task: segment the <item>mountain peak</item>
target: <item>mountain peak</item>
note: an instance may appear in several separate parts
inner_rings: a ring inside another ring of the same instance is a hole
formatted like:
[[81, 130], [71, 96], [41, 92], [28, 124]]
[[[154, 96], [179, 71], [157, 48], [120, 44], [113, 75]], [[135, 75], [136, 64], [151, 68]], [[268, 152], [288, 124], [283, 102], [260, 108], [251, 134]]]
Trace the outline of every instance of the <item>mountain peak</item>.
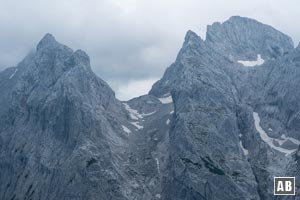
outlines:
[[53, 35], [49, 33], [47, 33], [40, 41], [37, 46], [37, 50], [39, 50], [43, 48], [52, 47], [57, 45], [60, 43], [58, 43]]
[[52, 34], [48, 33], [46, 33], [42, 40], [44, 39], [47, 40], [55, 40], [55, 38]]
[[298, 50], [300, 50], [300, 42], [299, 42], [297, 47], [295, 48]]
[[185, 36], [185, 40], [188, 40], [197, 38], [198, 40], [199, 37], [196, 33], [190, 30], [188, 30]]
[[227, 20], [223, 23], [217, 22], [207, 26], [206, 43], [213, 47], [220, 50], [222, 52], [226, 52], [227, 56], [232, 56], [236, 59], [248, 59], [255, 56], [259, 54], [266, 58], [275, 58], [282, 55], [286, 52], [291, 51], [294, 47], [293, 42], [291, 38], [283, 33], [270, 26], [257, 21], [257, 20], [245, 17], [236, 16], [232, 16]]
[[201, 38], [200, 36], [199, 36], [194, 32], [190, 30], [186, 32], [184, 44], [183, 46], [189, 46], [197, 44], [201, 43], [200, 44], [204, 42]]
[[86, 52], [83, 52], [85, 51], [78, 49], [80, 50], [76, 50], [72, 56], [71, 59], [74, 65], [75, 64], [81, 66], [85, 69], [91, 69], [90, 64], [90, 59]]
[[235, 15], [237, 16], [231, 16], [226, 22], [240, 21], [244, 21], [244, 22], [248, 21], [252, 21], [257, 23], [261, 23], [256, 20], [251, 18], [239, 16], [240, 15]]

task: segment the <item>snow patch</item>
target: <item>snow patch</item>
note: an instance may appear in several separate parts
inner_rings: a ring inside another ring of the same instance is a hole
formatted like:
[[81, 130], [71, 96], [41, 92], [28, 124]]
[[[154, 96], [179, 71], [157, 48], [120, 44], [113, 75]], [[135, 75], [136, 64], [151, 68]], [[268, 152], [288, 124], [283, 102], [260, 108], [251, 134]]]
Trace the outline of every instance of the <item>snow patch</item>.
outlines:
[[170, 119], [167, 119], [166, 124], [169, 125], [170, 121]]
[[143, 126], [142, 126], [138, 124], [140, 122], [129, 122], [136, 127], [138, 129], [143, 129]]
[[18, 70], [17, 67], [14, 72], [9, 78], [10, 79], [12, 79]]
[[122, 127], [125, 133], [126, 132], [127, 134], [131, 133], [130, 129], [123, 125], [122, 126]]
[[172, 97], [169, 93], [164, 95], [163, 96], [162, 98], [158, 98], [161, 103], [164, 104], [168, 104], [173, 102]]
[[277, 150], [278, 151], [286, 154], [286, 156], [289, 155], [297, 150], [298, 149], [293, 149], [291, 150], [280, 147], [274, 145], [274, 140], [276, 143], [277, 141], [279, 145], [282, 145], [285, 141], [289, 140], [295, 144], [299, 145], [300, 143], [300, 141], [293, 138], [282, 136], [280, 136], [285, 138], [283, 140], [269, 137], [265, 131], [264, 131], [260, 125], [260, 118], [258, 114], [259, 113], [253, 112], [253, 116], [256, 129], [259, 133], [262, 140], [266, 143], [273, 149]]
[[172, 114], [174, 113], [174, 110], [173, 110], [169, 113]]
[[153, 112], [145, 114], [145, 113], [140, 114], [142, 115], [142, 117], [147, 116], [148, 116], [152, 115], [156, 113], [156, 111], [153, 111]]
[[143, 118], [144, 117], [140, 114], [139, 114], [137, 110], [131, 108], [127, 103], [123, 103], [123, 106], [124, 104], [126, 110], [128, 111], [131, 118], [131, 119], [136, 120]]
[[157, 166], [157, 170], [159, 174], [160, 172], [160, 167], [158, 158], [155, 158]]
[[237, 62], [245, 66], [246, 67], [252, 67], [256, 66], [261, 65], [264, 63], [264, 59], [262, 59], [260, 54], [257, 55], [257, 60], [255, 61], [246, 61], [238, 60]]
[[244, 154], [244, 155], [248, 155], [249, 154], [248, 150], [244, 148], [241, 140], [240, 139], [239, 143], [242, 150]]

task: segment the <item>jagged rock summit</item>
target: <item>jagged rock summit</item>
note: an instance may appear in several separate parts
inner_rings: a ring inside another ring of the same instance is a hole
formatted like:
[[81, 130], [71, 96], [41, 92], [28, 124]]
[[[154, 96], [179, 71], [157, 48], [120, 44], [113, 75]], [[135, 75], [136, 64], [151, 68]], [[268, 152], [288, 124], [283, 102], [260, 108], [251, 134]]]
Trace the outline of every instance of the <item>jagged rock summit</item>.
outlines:
[[56, 40], [54, 36], [49, 33], [45, 34], [45, 35], [38, 44], [36, 50], [37, 48], [37, 51], [44, 48], [49, 48], [53, 47], [60, 46], [60, 45]]
[[[156, 200], [204, 200], [219, 199], [230, 200], [273, 199], [273, 176], [296, 176], [296, 184], [299, 179], [299, 153], [300, 105], [299, 101], [300, 73], [299, 47], [295, 48], [290, 37], [271, 27], [249, 18], [235, 16], [222, 23], [217, 22], [207, 27], [207, 35], [205, 41], [192, 31], [187, 32], [183, 45], [175, 61], [166, 71], [161, 80], [154, 84], [149, 94], [124, 102], [119, 101], [110, 87], [92, 72], [88, 55], [82, 50], [75, 51], [57, 42], [51, 34], [46, 34], [38, 44], [35, 52], [30, 53], [15, 67], [8, 68], [0, 73], [0, 199], [39, 199], [43, 200], [74, 199], [94, 200], [99, 199], [133, 200], [137, 199]], [[276, 199], [293, 199], [288, 196], [280, 196]]]
[[253, 19], [246, 18], [237, 16], [233, 16], [222, 24], [218, 22], [207, 26], [206, 42], [211, 45], [212, 45], [220, 52], [233, 56], [236, 60], [245, 59], [255, 59], [257, 55], [252, 53], [255, 52], [261, 54], [263, 58], [275, 58], [282, 55], [290, 50], [294, 48], [293, 42], [291, 38], [268, 25], [263, 24]]

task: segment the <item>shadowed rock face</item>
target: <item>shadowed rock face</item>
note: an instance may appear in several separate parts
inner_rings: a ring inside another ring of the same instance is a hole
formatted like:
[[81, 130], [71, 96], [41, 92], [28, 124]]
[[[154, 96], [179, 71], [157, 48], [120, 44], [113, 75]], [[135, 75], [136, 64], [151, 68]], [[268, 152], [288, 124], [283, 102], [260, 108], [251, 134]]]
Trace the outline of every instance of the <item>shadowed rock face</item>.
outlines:
[[265, 58], [276, 58], [283, 55], [285, 53], [294, 48], [292, 39], [286, 35], [267, 25], [260, 23], [255, 20], [241, 17], [237, 16], [233, 16], [228, 20], [221, 24], [222, 23], [217, 22], [207, 27], [206, 41], [210, 46], [214, 46], [215, 50], [216, 50], [227, 56], [231, 56], [236, 59], [244, 59], [248, 60], [256, 58], [257, 54], [261, 54]]
[[[295, 171], [298, 165], [294, 158], [294, 154], [287, 156], [273, 149], [263, 142], [254, 125], [253, 112], [258, 112], [261, 117], [261, 126], [274, 138], [280, 138], [282, 134], [288, 135], [296, 139], [300, 138], [298, 132], [298, 113], [299, 109], [297, 92], [299, 76], [297, 65], [298, 50], [293, 48], [293, 44], [290, 38], [271, 27], [247, 18], [233, 17], [222, 24], [216, 23], [208, 27], [207, 36], [205, 41], [191, 31], [187, 33], [183, 46], [178, 55], [176, 60], [166, 71], [162, 79], [153, 85], [150, 95], [160, 97], [166, 93], [172, 94], [175, 110], [174, 122], [170, 132], [170, 146], [169, 150], [170, 160], [170, 167], [166, 189], [169, 193], [165, 194], [164, 198], [169, 199], [273, 199], [273, 176], [286, 175], [298, 175]], [[264, 64], [250, 68], [244, 66], [237, 61], [242, 60], [255, 60], [260, 54], [264, 60]], [[272, 131], [268, 130], [272, 126]]]
[[[223, 23], [215, 23], [208, 27], [206, 40], [202, 40], [195, 32], [188, 31], [181, 49], [175, 61], [166, 71], [161, 80], [154, 84], [149, 94], [124, 102], [118, 101], [110, 87], [92, 72], [88, 55], [81, 50], [74, 51], [56, 41], [52, 35], [48, 34], [40, 41], [35, 52], [30, 53], [17, 67], [9, 68], [0, 73], [0, 199], [92, 199], [164, 199], [168, 200], [215, 199], [273, 199], [273, 176], [296, 176], [296, 184], [299, 177], [298, 152], [296, 148], [300, 139], [299, 132], [299, 114], [300, 60], [299, 48], [294, 49], [292, 41], [289, 37], [269, 26], [250, 19], [235, 16]], [[262, 65], [251, 67], [244, 67], [239, 61], [254, 61], [260, 55], [264, 61]], [[269, 144], [262, 139], [261, 130], [277, 143]], [[277, 150], [274, 145], [294, 151], [287, 155]]]
[[[1, 187], [1, 199], [73, 199], [77, 196], [87, 200], [99, 195], [105, 199], [124, 199], [119, 189], [122, 178], [113, 166], [117, 161], [112, 158], [119, 150], [112, 145], [118, 145], [118, 149], [125, 146], [122, 135], [115, 127], [116, 120], [113, 116], [122, 109], [121, 104], [114, 98], [114, 93], [106, 83], [100, 79], [91, 71], [88, 56], [81, 50], [74, 52], [69, 48], [58, 43], [51, 35], [47, 34], [38, 45], [36, 52], [26, 57], [17, 67], [17, 73], [10, 79], [4, 76], [6, 72], [1, 75], [1, 89], [5, 95], [1, 96], [0, 128], [1, 132]], [[119, 118], [126, 118], [124, 114], [118, 114]], [[115, 137], [115, 144], [108, 142]]]

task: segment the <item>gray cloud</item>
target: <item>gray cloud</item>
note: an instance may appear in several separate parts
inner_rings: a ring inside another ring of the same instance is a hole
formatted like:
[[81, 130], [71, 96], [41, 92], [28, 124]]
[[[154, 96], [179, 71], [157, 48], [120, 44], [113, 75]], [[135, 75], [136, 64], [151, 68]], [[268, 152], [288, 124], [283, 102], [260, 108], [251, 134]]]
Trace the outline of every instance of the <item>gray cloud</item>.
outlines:
[[[84, 49], [90, 56], [93, 69], [97, 75], [108, 82], [116, 92], [118, 97], [122, 99], [127, 99], [144, 93], [154, 81], [161, 77], [165, 69], [174, 61], [183, 41], [186, 31], [190, 29], [198, 33], [201, 37], [205, 37], [206, 25], [218, 21], [224, 21], [233, 15], [239, 15], [254, 18], [264, 23], [269, 24], [292, 37], [296, 44], [300, 40], [300, 28], [294, 23], [300, 16], [298, 10], [300, 3], [296, 0], [283, 1], [259, 0], [244, 1], [236, 0], [209, 0], [205, 1], [193, 0], [81, 0], [29, 0], [25, 1], [17, 0], [0, 0], [0, 70], [17, 64], [37, 43], [45, 33], [50, 32], [61, 42], [75, 49]], [[144, 89], [139, 86], [143, 85]]]

